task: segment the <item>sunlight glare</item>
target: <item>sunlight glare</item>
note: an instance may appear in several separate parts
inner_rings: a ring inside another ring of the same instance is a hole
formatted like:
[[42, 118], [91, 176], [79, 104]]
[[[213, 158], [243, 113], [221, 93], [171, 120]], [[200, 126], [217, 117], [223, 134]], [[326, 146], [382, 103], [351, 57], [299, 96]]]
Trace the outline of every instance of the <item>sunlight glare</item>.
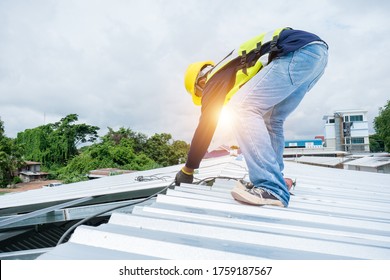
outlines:
[[231, 127], [233, 124], [232, 112], [231, 111], [229, 108], [230, 107], [223, 107], [221, 113], [220, 112], [219, 123], [220, 125], [226, 128]]

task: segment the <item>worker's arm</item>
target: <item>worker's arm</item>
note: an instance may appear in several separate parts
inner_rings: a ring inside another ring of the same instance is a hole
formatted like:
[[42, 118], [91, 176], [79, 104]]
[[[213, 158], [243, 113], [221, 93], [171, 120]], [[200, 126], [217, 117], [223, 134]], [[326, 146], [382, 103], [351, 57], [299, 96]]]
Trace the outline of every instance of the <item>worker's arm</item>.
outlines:
[[187, 161], [185, 166], [178, 172], [175, 179], [176, 185], [180, 185], [180, 183], [192, 183], [194, 170], [198, 168], [202, 159], [207, 151], [215, 131], [218, 121], [220, 112], [223, 106], [224, 100], [224, 96], [221, 97], [215, 96], [207, 102], [202, 102], [202, 111], [197, 128], [192, 139]]
[[223, 106], [225, 96], [220, 96], [216, 95], [206, 102], [202, 102], [202, 112], [200, 117], [199, 122], [192, 139], [190, 149], [185, 167], [188, 171], [196, 169], [199, 167], [200, 163], [207, 151], [212, 139], [218, 123], [219, 115]]
[[236, 59], [230, 62], [212, 76], [212, 78], [207, 82], [203, 91], [202, 100], [202, 107], [200, 119], [192, 140], [190, 149], [185, 167], [189, 171], [198, 168], [202, 159], [207, 151], [212, 139], [218, 123], [219, 116], [225, 101], [226, 96], [235, 83], [236, 68]]
[[194, 170], [198, 168], [210, 144], [217, 126], [220, 113], [224, 104], [226, 96], [235, 83], [235, 81], [238, 58], [231, 61], [224, 66], [208, 80], [204, 89], [203, 88], [202, 103], [202, 110], [198, 125], [192, 138], [190, 150], [188, 153], [187, 161], [185, 165], [177, 174], [175, 179], [176, 185], [180, 185], [180, 183], [192, 183]]
[[193, 136], [186, 164], [176, 175], [176, 185], [180, 185], [180, 182], [185, 183], [192, 183], [194, 169], [198, 168], [210, 144], [217, 126], [220, 113], [224, 104], [226, 96], [234, 84], [236, 71], [236, 66], [229, 67], [230, 63], [220, 70], [207, 82], [203, 92], [201, 114], [198, 125]]

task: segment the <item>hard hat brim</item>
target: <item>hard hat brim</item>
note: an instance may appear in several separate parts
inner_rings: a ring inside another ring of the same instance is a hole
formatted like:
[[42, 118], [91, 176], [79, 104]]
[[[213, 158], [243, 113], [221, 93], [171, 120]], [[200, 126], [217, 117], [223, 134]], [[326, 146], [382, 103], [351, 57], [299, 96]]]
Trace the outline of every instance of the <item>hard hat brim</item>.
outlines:
[[201, 70], [210, 65], [210, 66], [214, 66], [214, 62], [212, 61], [202, 61], [200, 62], [196, 62], [189, 65], [186, 71], [184, 83], [185, 83], [185, 87], [188, 93], [192, 96], [192, 100], [195, 105], [200, 106], [201, 104], [201, 97], [200, 97], [195, 94], [196, 90], [196, 82], [199, 74]]

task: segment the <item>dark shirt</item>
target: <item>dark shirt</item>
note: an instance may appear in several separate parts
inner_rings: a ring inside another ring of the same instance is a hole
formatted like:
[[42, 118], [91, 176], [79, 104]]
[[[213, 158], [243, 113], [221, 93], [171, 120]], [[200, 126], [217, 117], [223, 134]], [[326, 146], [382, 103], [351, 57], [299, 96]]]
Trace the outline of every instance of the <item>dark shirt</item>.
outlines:
[[277, 44], [280, 49], [276, 56], [279, 57], [291, 52], [295, 51], [309, 43], [316, 41], [321, 41], [327, 44], [316, 35], [305, 31], [289, 29], [286, 29], [281, 32], [279, 36], [278, 44]]
[[[197, 169], [209, 146], [218, 123], [219, 115], [223, 107], [226, 96], [235, 83], [235, 78], [237, 69], [241, 61], [241, 57], [236, 57], [229, 62], [215, 73], [207, 82], [203, 90], [202, 101], [201, 114], [197, 128], [192, 139], [191, 145], [186, 164], [186, 166], [193, 169]], [[282, 56], [286, 54], [294, 51], [314, 41], [322, 41], [318, 36], [304, 31], [296, 30], [290, 30], [286, 29], [281, 32], [277, 44], [277, 50], [269, 54], [272, 59]], [[263, 54], [270, 51], [270, 43], [263, 45], [260, 52]], [[252, 58], [248, 57], [249, 62]]]

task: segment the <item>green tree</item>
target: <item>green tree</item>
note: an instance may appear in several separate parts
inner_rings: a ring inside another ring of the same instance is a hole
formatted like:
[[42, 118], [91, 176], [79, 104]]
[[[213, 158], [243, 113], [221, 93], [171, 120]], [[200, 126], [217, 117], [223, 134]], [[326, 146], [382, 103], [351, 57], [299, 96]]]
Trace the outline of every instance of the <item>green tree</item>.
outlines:
[[177, 140], [173, 142], [172, 146], [173, 152], [174, 150], [173, 156], [170, 161], [171, 164], [172, 162], [172, 165], [185, 163], [187, 158], [187, 155], [189, 151], [190, 147], [190, 145], [184, 141], [180, 140]]
[[101, 138], [104, 142], [108, 141], [112, 142], [116, 145], [120, 143], [122, 139], [129, 139], [133, 148], [134, 152], [138, 153], [144, 151], [144, 148], [148, 138], [145, 134], [137, 132], [134, 131], [129, 128], [125, 128], [121, 127], [118, 131], [114, 131], [112, 128], [108, 127], [109, 131], [106, 135]]
[[189, 148], [189, 144], [180, 140], [173, 140], [171, 135], [166, 133], [159, 134], [155, 134], [149, 138], [145, 134], [134, 131], [130, 129], [121, 127], [118, 131], [114, 131], [112, 128], [108, 128], [109, 132], [104, 136], [102, 137], [102, 141], [111, 143], [117, 145], [123, 141], [121, 145], [127, 142], [126, 146], [131, 147], [133, 152], [138, 155], [143, 154], [157, 163], [162, 166], [174, 165], [185, 162]]
[[369, 140], [370, 152], [375, 153], [379, 152], [383, 152], [385, 150], [384, 147], [384, 143], [382, 139], [376, 134], [374, 134], [369, 136]]
[[126, 170], [144, 170], [158, 167], [157, 163], [142, 152], [136, 153], [134, 150], [135, 140], [128, 135], [138, 135], [133, 133], [129, 134], [130, 130], [121, 129], [117, 131], [110, 129], [106, 135], [102, 137], [102, 142], [95, 144], [83, 149], [82, 153], [71, 160], [67, 166], [59, 170], [59, 178], [66, 183], [78, 181], [85, 179], [89, 171], [101, 168], [116, 168]]
[[4, 123], [0, 118], [0, 187], [4, 187], [11, 183], [15, 179], [17, 169], [21, 167], [24, 162], [22, 156], [22, 148], [20, 145], [16, 144], [14, 140], [5, 136], [4, 131]]
[[59, 178], [65, 182], [72, 182], [85, 179], [89, 171], [101, 168], [115, 168], [127, 170], [146, 170], [185, 162], [190, 145], [183, 141], [174, 141], [171, 135], [166, 133], [156, 134], [149, 138], [144, 134], [135, 132], [130, 129], [122, 128], [116, 131], [109, 127], [108, 133], [101, 138], [101, 142], [83, 148], [81, 153], [77, 156], [70, 160], [68, 165], [58, 171]]
[[77, 146], [82, 143], [91, 142], [95, 141], [98, 137], [97, 131], [100, 129], [98, 127], [85, 124], [75, 124], [78, 119], [78, 115], [74, 114], [70, 114], [58, 122], [37, 127], [33, 129], [28, 129], [23, 132], [18, 133], [16, 140], [19, 144], [23, 145], [25, 149], [25, 159], [38, 161], [48, 167], [55, 165], [63, 166], [66, 165], [69, 160], [78, 154]]
[[390, 100], [388, 100], [386, 105], [383, 107], [379, 108], [379, 114], [374, 120], [374, 127], [378, 136], [378, 137], [384, 144], [385, 151], [389, 152], [390, 150]]
[[172, 165], [171, 160], [174, 154], [174, 151], [171, 146], [173, 142], [172, 135], [165, 133], [155, 134], [146, 141], [145, 152], [147, 155], [159, 164], [163, 166], [167, 166]]
[[5, 137], [5, 136], [4, 132], [5, 134], [4, 124], [2, 120], [1, 119], [0, 117], [0, 140]]
[[172, 134], [163, 133], [159, 134], [155, 134], [148, 139], [145, 146], [144, 153], [151, 158], [160, 165], [165, 166], [177, 165], [186, 161], [188, 151], [190, 146], [186, 142], [179, 140], [174, 141], [171, 135]]

